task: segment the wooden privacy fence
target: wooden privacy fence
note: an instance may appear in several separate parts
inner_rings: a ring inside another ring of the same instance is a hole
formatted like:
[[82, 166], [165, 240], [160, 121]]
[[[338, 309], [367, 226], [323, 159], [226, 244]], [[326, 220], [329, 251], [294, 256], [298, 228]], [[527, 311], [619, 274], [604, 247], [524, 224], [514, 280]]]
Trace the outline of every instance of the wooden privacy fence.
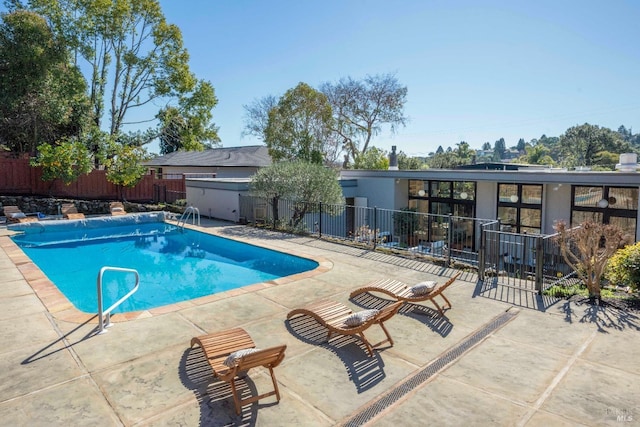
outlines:
[[176, 194], [185, 194], [185, 179], [157, 179], [153, 172], [144, 176], [136, 186], [119, 188], [106, 180], [106, 170], [94, 170], [88, 174], [80, 176], [77, 181], [67, 186], [59, 180], [47, 181], [42, 181], [42, 169], [38, 167], [31, 167], [28, 159], [0, 158], [0, 194], [7, 195], [22, 195], [47, 196], [65, 198], [115, 200], [122, 197], [127, 200], [143, 202], [152, 201], [167, 201], [165, 200], [157, 200], [156, 196], [167, 193]]

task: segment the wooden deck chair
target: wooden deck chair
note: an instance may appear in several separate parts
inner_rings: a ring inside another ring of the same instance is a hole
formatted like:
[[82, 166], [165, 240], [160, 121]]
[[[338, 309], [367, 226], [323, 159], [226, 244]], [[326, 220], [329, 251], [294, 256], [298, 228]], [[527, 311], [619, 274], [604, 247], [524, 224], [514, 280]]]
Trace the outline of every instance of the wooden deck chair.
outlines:
[[110, 212], [112, 216], [126, 215], [127, 213], [122, 202], [111, 202], [110, 205]]
[[[439, 284], [432, 282], [435, 286], [430, 290], [419, 284], [415, 286], [409, 286], [402, 282], [394, 279], [381, 279], [370, 283], [365, 286], [352, 291], [350, 295], [352, 298], [360, 294], [367, 292], [377, 292], [385, 294], [399, 301], [404, 302], [416, 303], [430, 301], [435, 305], [441, 316], [444, 314], [444, 309], [453, 307], [443, 292], [463, 273], [459, 272], [443, 283]], [[446, 304], [443, 308], [435, 301], [436, 296], [441, 296], [444, 300]]]
[[[365, 345], [370, 356], [373, 356], [373, 349], [387, 342], [393, 347], [393, 341], [384, 323], [396, 314], [403, 302], [398, 302], [390, 305], [380, 310], [375, 310], [375, 313], [370, 310], [366, 310], [355, 313], [350, 309], [341, 303], [330, 300], [324, 300], [312, 304], [305, 307], [292, 310], [287, 314], [287, 319], [291, 319], [297, 316], [309, 316], [313, 318], [317, 321], [324, 327], [328, 329], [327, 342], [331, 339], [332, 335], [351, 335], [358, 336]], [[375, 324], [379, 324], [385, 334], [387, 339], [373, 345], [368, 341], [364, 334], [365, 329], [366, 330]], [[349, 321], [356, 319], [361, 320], [360, 324], [353, 324]], [[365, 314], [365, 316], [359, 316], [359, 314]]]
[[[253, 403], [263, 398], [275, 395], [279, 403], [280, 399], [279, 391], [273, 368], [281, 363], [285, 356], [286, 345], [282, 345], [259, 350], [255, 349], [254, 341], [244, 329], [236, 328], [224, 331], [192, 338], [191, 347], [198, 345], [202, 348], [207, 359], [213, 371], [214, 377], [230, 384], [237, 414], [239, 415], [244, 404]], [[243, 400], [239, 398], [235, 380], [238, 375], [258, 366], [268, 367], [273, 384], [273, 391], [250, 397]]]
[[19, 223], [39, 221], [38, 220], [37, 216], [28, 216], [21, 211], [17, 206], [4, 206], [3, 211], [8, 223]]
[[61, 208], [61, 212], [64, 218], [69, 219], [84, 219], [85, 217], [84, 213], [79, 213], [74, 203], [66, 203], [66, 204], [62, 204]]

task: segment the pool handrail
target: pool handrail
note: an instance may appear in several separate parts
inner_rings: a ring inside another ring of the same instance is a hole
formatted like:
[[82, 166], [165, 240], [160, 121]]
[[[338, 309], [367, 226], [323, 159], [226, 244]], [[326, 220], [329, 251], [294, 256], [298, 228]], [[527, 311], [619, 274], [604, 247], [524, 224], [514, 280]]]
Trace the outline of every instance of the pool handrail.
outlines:
[[[103, 334], [109, 331], [105, 329], [111, 326], [110, 317], [111, 312], [138, 290], [139, 286], [139, 274], [137, 270], [133, 269], [108, 266], [103, 266], [100, 270], [97, 280], [98, 313], [99, 327], [97, 334]], [[135, 274], [136, 281], [134, 287], [125, 295], [105, 310], [103, 309], [102, 286], [102, 280], [103, 276], [106, 271], [115, 271]], [[104, 317], [106, 314], [106, 323]]]
[[[177, 226], [182, 229], [191, 215], [193, 225], [196, 225], [196, 220], [199, 227], [200, 225], [200, 213], [198, 208], [193, 206], [188, 206], [183, 213], [178, 221]], [[182, 222], [182, 228], [181, 224]]]

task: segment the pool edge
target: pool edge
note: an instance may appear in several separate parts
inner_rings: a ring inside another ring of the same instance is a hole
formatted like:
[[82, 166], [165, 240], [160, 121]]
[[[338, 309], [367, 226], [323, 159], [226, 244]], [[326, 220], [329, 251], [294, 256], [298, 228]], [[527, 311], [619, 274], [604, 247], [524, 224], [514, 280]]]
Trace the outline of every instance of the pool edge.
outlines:
[[[98, 324], [97, 314], [87, 313], [77, 309], [57, 287], [22, 250], [8, 235], [0, 235], [0, 247], [18, 270], [46, 309], [55, 319], [72, 323], [87, 323]], [[331, 270], [333, 263], [324, 257], [312, 255], [295, 251], [292, 255], [312, 260], [318, 263], [317, 267], [312, 270], [264, 282], [259, 282], [239, 288], [176, 303], [141, 311], [113, 314], [110, 319], [115, 323], [152, 317], [175, 312], [180, 310], [221, 300], [243, 294], [255, 292], [268, 288], [315, 276]], [[217, 235], [213, 230], [198, 228], [198, 231], [212, 235]], [[236, 239], [225, 236], [227, 239], [245, 243], [242, 239]], [[249, 244], [274, 250], [263, 245]]]

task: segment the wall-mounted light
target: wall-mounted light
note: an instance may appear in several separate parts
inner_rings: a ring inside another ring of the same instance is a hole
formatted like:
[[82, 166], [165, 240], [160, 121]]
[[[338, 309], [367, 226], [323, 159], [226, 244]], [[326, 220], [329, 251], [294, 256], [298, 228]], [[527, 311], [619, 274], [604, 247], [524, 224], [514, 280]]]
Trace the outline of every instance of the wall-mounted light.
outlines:
[[597, 204], [599, 208], [604, 208], [608, 207], [609, 203], [610, 202], [606, 199], [604, 198], [600, 200], [599, 200]]
[[510, 201], [513, 203], [517, 203], [519, 199], [517, 195], [513, 195], [511, 196], [510, 197]]
[[418, 194], [420, 197], [424, 197], [426, 193], [424, 189], [422, 189], [418, 191]]
[[461, 192], [460, 194], [460, 198], [463, 199], [463, 200], [468, 198], [468, 193], [465, 192]]
[[395, 184], [400, 184], [400, 179], [395, 179]]

